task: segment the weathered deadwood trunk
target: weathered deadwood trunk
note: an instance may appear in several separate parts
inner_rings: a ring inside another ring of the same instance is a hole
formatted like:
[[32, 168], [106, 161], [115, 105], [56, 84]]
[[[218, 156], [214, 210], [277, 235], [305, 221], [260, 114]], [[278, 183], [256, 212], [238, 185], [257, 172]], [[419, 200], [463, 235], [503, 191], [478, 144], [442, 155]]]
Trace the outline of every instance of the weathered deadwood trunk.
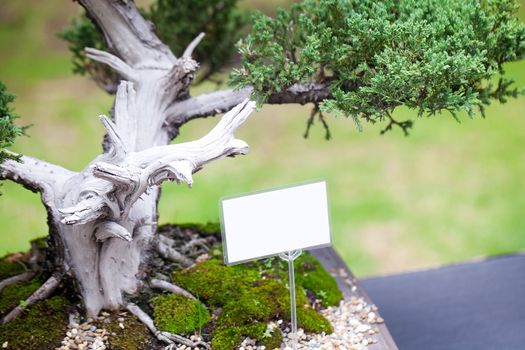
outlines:
[[[105, 145], [106, 152], [95, 159], [82, 171], [78, 173], [25, 156], [21, 158], [21, 162], [7, 161], [0, 165], [0, 179], [10, 179], [42, 194], [42, 200], [48, 212], [48, 222], [53, 255], [47, 263], [53, 272], [52, 279], [35, 297], [49, 295], [49, 288], [56, 288], [61, 277], [68, 276], [73, 280], [82, 299], [88, 315], [94, 316], [102, 309], [116, 309], [126, 306], [125, 295], [137, 293], [146, 281], [142, 273], [152, 247], [161, 250], [162, 255], [172, 259], [183, 259], [165, 243], [156, 239], [158, 187], [164, 180], [192, 183], [192, 174], [208, 162], [221, 157], [247, 153], [247, 144], [232, 137], [235, 130], [255, 108], [254, 102], [247, 101], [251, 88], [235, 91], [229, 90], [193, 97], [189, 96], [189, 86], [199, 65], [190, 56], [204, 35], [198, 35], [189, 45], [181, 57], [177, 57], [156, 36], [150, 23], [142, 17], [132, 1], [112, 0], [78, 0], [89, 16], [103, 33], [111, 53], [86, 47], [86, 54], [90, 59], [109, 65], [122, 79], [115, 98], [113, 121], [101, 115], [106, 132]], [[331, 95], [324, 84], [296, 84], [285, 90], [270, 96], [268, 103], [298, 103], [317, 102]], [[170, 140], [178, 134], [178, 128], [192, 119], [214, 115], [230, 110], [210, 133], [197, 141], [169, 146]]]
[[[101, 115], [101, 120], [106, 128], [109, 150], [92, 161], [83, 171], [76, 173], [24, 157], [21, 164], [9, 161], [2, 165], [2, 177], [17, 180], [42, 193], [42, 199], [48, 210], [51, 239], [54, 243], [54, 261], [55, 269], [70, 276], [76, 283], [88, 315], [96, 315], [102, 309], [112, 310], [126, 306], [122, 294], [134, 294], [142, 287], [141, 265], [147, 262], [156, 231], [158, 187], [164, 180], [192, 183], [192, 173], [198, 170], [206, 163], [221, 157], [247, 153], [248, 148], [245, 143], [233, 137], [233, 133], [254, 108], [254, 103], [245, 100], [224, 117], [210, 133], [197, 141], [168, 146], [173, 130], [164, 126], [169, 107], [185, 96], [198, 64], [191, 57], [191, 53], [202, 37], [198, 36], [190, 45], [182, 57], [176, 58], [167, 47], [158, 40], [132, 3], [109, 0], [82, 0], [81, 3], [103, 31], [110, 46], [121, 58], [109, 53], [87, 48], [86, 52], [89, 58], [109, 65], [123, 78], [116, 96], [113, 121]], [[42, 169], [51, 168], [45, 178]]]

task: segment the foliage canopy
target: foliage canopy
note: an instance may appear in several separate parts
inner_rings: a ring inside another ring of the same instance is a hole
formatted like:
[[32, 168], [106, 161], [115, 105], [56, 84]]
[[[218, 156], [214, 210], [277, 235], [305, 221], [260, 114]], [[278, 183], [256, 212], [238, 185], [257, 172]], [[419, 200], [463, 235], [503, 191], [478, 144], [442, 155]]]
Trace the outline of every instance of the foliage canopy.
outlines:
[[26, 127], [20, 126], [15, 124], [14, 121], [20, 117], [14, 112], [10, 105], [14, 101], [15, 97], [7, 91], [5, 85], [0, 82], [0, 163], [6, 159], [17, 159], [17, 156], [7, 151], [5, 148], [10, 147], [14, 142], [16, 137], [23, 135], [25, 132]]
[[[259, 14], [253, 16], [253, 32], [238, 44], [242, 59], [242, 67], [232, 72], [230, 82], [238, 88], [250, 85], [254, 87], [254, 96], [263, 104], [272, 93], [286, 89], [295, 83], [317, 82], [327, 84], [332, 98], [325, 100], [320, 107], [322, 111], [336, 112], [353, 118], [360, 129], [361, 120], [372, 122], [389, 120], [386, 130], [397, 124], [406, 132], [412, 126], [412, 122], [397, 122], [391, 116], [392, 110], [401, 105], [418, 110], [420, 115], [432, 115], [444, 110], [451, 112], [455, 118], [458, 111], [465, 111], [472, 117], [477, 107], [483, 115], [483, 108], [493, 100], [505, 101], [508, 96], [517, 96], [521, 91], [511, 87], [512, 81], [504, 76], [503, 63], [523, 58], [525, 51], [525, 26], [514, 16], [518, 6], [514, 0], [388, 0], [384, 1], [366, 0], [307, 0], [292, 6], [290, 10], [279, 10], [275, 19]], [[499, 75], [499, 79], [495, 85], [492, 78]]]

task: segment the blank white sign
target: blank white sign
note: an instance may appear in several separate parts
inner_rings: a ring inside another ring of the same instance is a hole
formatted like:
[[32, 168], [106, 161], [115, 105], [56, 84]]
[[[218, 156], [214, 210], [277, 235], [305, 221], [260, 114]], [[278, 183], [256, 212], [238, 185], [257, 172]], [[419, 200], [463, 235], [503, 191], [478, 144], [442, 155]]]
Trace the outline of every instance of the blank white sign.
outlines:
[[326, 181], [308, 184], [228, 198], [221, 200], [221, 226], [226, 264], [233, 264], [295, 250], [321, 247], [331, 245], [331, 239], [326, 185]]

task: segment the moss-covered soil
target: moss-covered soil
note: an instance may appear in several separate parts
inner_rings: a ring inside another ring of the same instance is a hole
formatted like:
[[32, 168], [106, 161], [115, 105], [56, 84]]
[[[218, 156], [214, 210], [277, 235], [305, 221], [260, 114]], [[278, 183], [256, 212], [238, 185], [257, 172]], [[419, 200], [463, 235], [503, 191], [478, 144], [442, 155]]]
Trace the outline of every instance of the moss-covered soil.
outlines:
[[68, 316], [70, 305], [66, 298], [59, 296], [55, 296], [51, 298], [37, 303], [29, 308], [23, 316], [5, 325], [0, 325], [0, 341], [2, 346], [7, 343], [5, 349], [24, 350], [47, 350], [59, 347], [67, 328], [68, 320]]
[[[186, 224], [178, 226], [166, 226], [159, 228], [160, 233], [172, 238], [183, 254], [198, 262], [189, 268], [183, 268], [176, 263], [163, 261], [159, 256], [152, 256], [148, 275], [166, 279], [192, 293], [198, 300], [156, 290], [147, 290], [132, 300], [153, 317], [158, 329], [186, 336], [198, 335], [206, 341], [210, 341], [214, 350], [228, 350], [237, 348], [245, 337], [250, 337], [268, 349], [280, 348], [283, 335], [280, 327], [287, 327], [290, 315], [287, 263], [277, 258], [272, 258], [230, 267], [224, 266], [220, 239], [219, 226], [215, 224]], [[74, 305], [63, 296], [56, 295], [29, 308], [22, 317], [6, 325], [0, 326], [0, 345], [7, 341], [9, 349], [52, 349], [60, 344], [66, 332], [68, 315]], [[308, 332], [327, 333], [332, 331], [330, 323], [316, 311], [320, 308], [338, 304], [342, 297], [332, 276], [309, 254], [304, 253], [295, 262], [296, 275], [297, 313], [299, 326]], [[110, 335], [108, 339], [110, 350], [151, 350], [163, 347], [140, 321], [128, 313], [115, 313], [98, 325], [106, 329]], [[38, 277], [28, 282], [20, 282], [7, 287], [0, 293], [0, 315], [7, 312], [29, 296], [42, 284]], [[4, 278], [23, 272], [23, 265], [3, 258], [0, 262], [0, 277]], [[121, 322], [115, 321], [120, 317], [125, 319]]]

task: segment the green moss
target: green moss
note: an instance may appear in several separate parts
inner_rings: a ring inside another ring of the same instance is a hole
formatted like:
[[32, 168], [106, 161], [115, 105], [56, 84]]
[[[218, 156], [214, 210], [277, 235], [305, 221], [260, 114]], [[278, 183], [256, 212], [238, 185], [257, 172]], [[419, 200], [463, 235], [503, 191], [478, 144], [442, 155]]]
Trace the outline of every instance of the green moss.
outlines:
[[265, 348], [269, 350], [271, 349], [280, 348], [281, 344], [283, 341], [283, 336], [279, 328], [275, 328], [271, 331], [265, 330], [261, 337], [258, 337], [260, 343], [265, 346]]
[[46, 244], [48, 236], [44, 236], [32, 240], [30, 241], [31, 245], [35, 245], [42, 251], [46, 249], [47, 243]]
[[310, 308], [303, 308], [297, 307], [297, 318], [299, 327], [303, 329], [308, 332], [320, 333], [324, 332], [328, 334], [333, 332], [332, 326], [328, 320], [314, 310]]
[[283, 339], [281, 331], [276, 327], [273, 331], [269, 331], [266, 323], [255, 322], [248, 325], [233, 327], [220, 327], [215, 330], [212, 342], [212, 350], [229, 350], [233, 349], [241, 342], [244, 337], [249, 337], [253, 339], [258, 339], [260, 344], [265, 346], [269, 350], [279, 348]]
[[219, 328], [215, 330], [212, 341], [211, 345], [213, 350], [229, 350], [234, 349], [236, 345], [240, 343], [242, 339], [242, 335], [241, 330], [237, 327], [233, 327], [229, 328]]
[[12, 309], [24, 301], [31, 295], [41, 286], [41, 282], [36, 279], [29, 282], [17, 282], [7, 286], [3, 290], [0, 295], [0, 314], [4, 314]]
[[215, 234], [220, 233], [221, 229], [219, 223], [218, 223], [209, 222], [205, 224], [192, 223], [188, 223], [178, 224], [176, 225], [182, 229], [190, 229], [205, 234]]
[[17, 263], [13, 263], [5, 261], [5, 259], [1, 259], [3, 260], [0, 260], [0, 280], [19, 274], [24, 272], [24, 269], [22, 265]]
[[204, 325], [210, 321], [210, 315], [208, 311], [199, 301], [193, 300], [177, 294], [170, 294], [156, 297], [151, 300], [156, 324], [162, 330], [177, 334], [184, 334], [201, 329]]
[[317, 296], [322, 302], [324, 306], [333, 306], [338, 305], [343, 298], [343, 296], [337, 285], [335, 280], [321, 265], [314, 257], [309, 254], [303, 254], [295, 261], [296, 277], [296, 283], [305, 289], [309, 290]]
[[250, 268], [245, 265], [238, 265], [230, 267], [226, 267], [219, 259], [211, 259], [198, 264], [188, 272], [175, 272], [173, 276], [175, 283], [182, 286], [207, 304], [213, 306], [221, 306], [226, 304], [232, 300], [236, 300], [259, 279], [258, 271]]
[[8, 345], [7, 349], [20, 350], [32, 350], [53, 349], [60, 346], [62, 340], [67, 329], [69, 308], [69, 303], [66, 298], [60, 296], [56, 296], [51, 298], [37, 303], [30, 307], [26, 314], [11, 322], [4, 325], [0, 325], [0, 338], [3, 343], [7, 341]]
[[124, 329], [120, 328], [117, 321], [112, 319], [112, 322], [98, 324], [99, 328], [106, 328], [111, 335], [108, 339], [109, 345], [108, 350], [140, 350], [147, 349], [150, 335], [149, 331], [145, 325], [132, 315], [127, 315], [125, 316], [119, 315], [112, 318], [123, 317], [124, 319]]
[[[269, 333], [266, 326], [269, 321], [277, 319], [290, 320], [289, 290], [287, 284], [286, 266], [276, 259], [227, 267], [222, 263], [222, 259], [214, 257], [184, 272], [178, 271], [173, 274], [174, 282], [196, 295], [208, 305], [212, 307], [221, 308], [213, 335], [212, 344], [213, 349], [232, 349], [239, 344], [243, 337], [249, 336], [266, 346], [272, 348], [278, 347], [282, 340], [282, 335], [278, 329]], [[313, 257], [308, 256], [298, 261], [298, 270], [303, 274], [297, 285], [298, 325], [306, 331], [319, 333], [323, 332], [332, 333], [332, 327], [324, 317], [309, 307], [305, 286], [329, 305], [337, 304], [342, 297], [332, 276], [329, 275]]]

